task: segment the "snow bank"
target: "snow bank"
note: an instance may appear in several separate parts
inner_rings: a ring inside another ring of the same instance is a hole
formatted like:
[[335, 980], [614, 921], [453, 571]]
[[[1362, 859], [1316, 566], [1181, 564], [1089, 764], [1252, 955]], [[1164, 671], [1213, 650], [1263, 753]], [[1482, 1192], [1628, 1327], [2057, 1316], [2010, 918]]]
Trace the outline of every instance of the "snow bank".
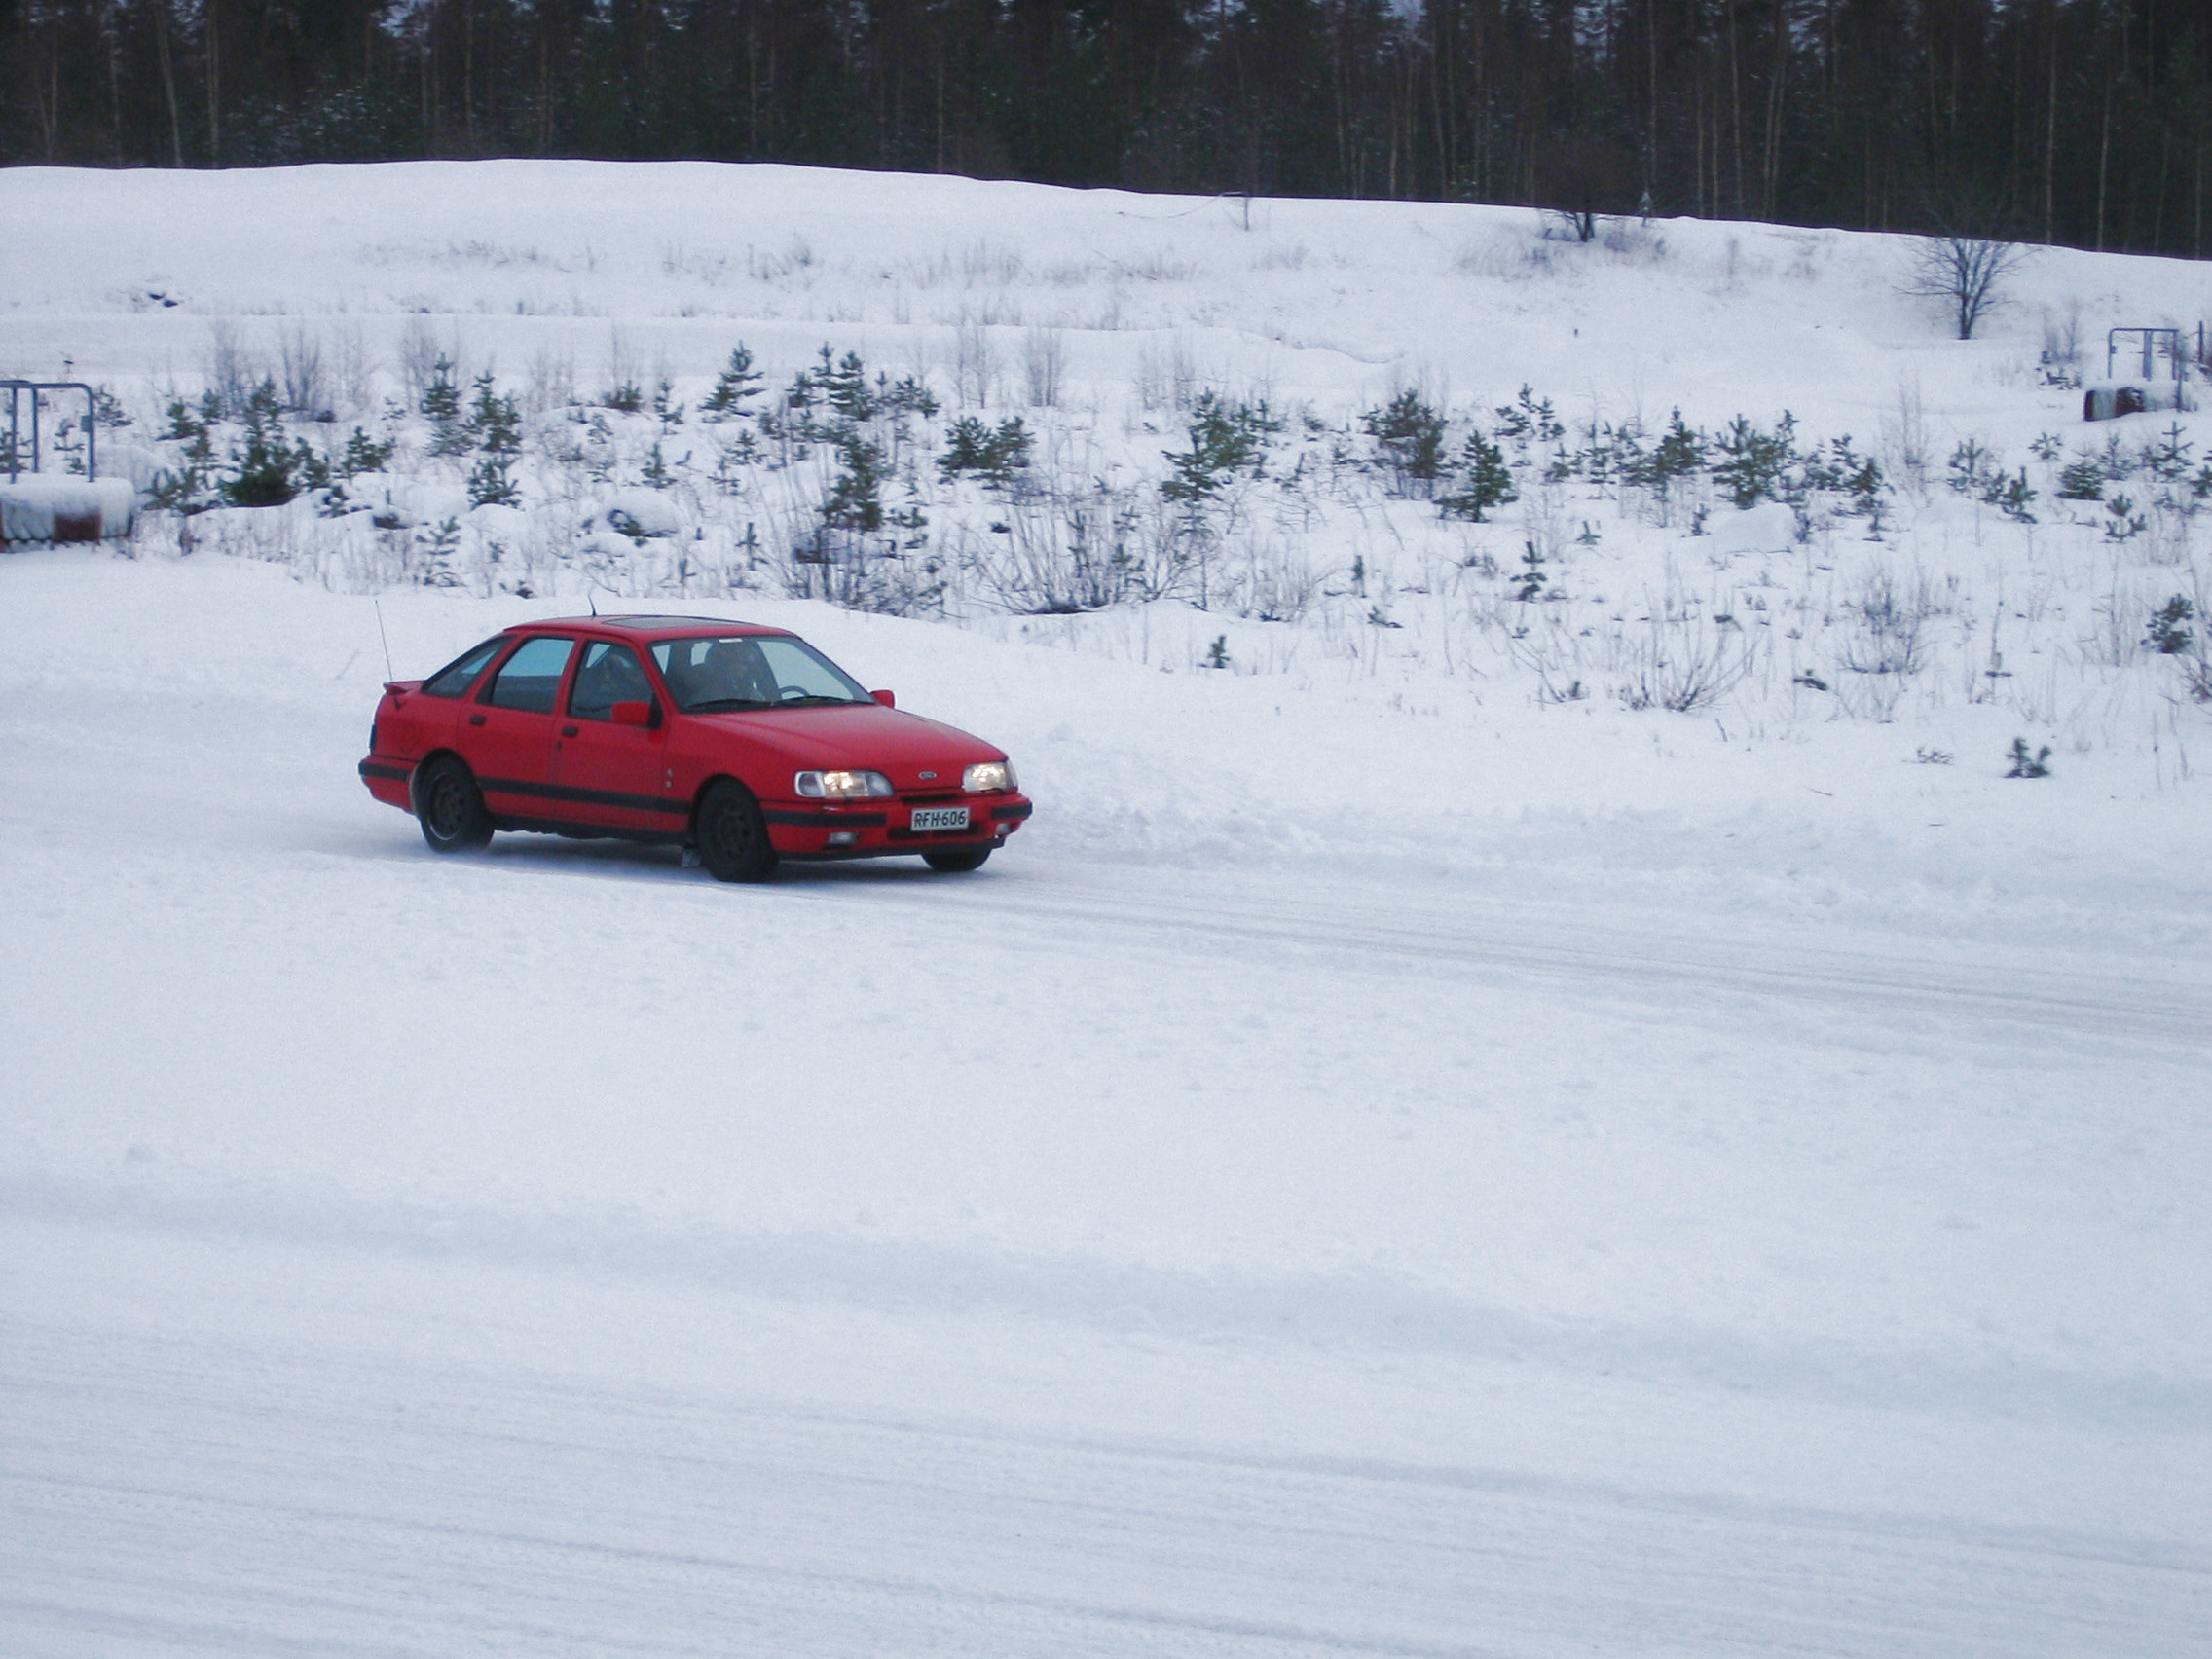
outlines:
[[89, 541], [125, 535], [131, 530], [137, 494], [129, 479], [27, 475], [11, 482], [0, 482], [0, 544]]
[[647, 488], [635, 488], [619, 491], [583, 523], [587, 531], [603, 525], [618, 534], [636, 538], [657, 538], [673, 536], [682, 528], [682, 520], [672, 502], [660, 492]]

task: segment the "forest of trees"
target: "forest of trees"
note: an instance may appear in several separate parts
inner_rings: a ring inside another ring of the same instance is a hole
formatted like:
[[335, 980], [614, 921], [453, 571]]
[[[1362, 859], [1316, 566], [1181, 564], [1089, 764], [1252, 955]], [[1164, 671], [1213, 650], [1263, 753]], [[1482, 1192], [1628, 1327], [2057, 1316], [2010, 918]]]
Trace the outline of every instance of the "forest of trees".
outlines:
[[2202, 257], [2212, 157], [2212, 49], [2201, 0], [0, 0], [0, 162], [204, 167], [316, 161], [512, 156], [782, 161], [1147, 189], [1466, 201], [1972, 234]]

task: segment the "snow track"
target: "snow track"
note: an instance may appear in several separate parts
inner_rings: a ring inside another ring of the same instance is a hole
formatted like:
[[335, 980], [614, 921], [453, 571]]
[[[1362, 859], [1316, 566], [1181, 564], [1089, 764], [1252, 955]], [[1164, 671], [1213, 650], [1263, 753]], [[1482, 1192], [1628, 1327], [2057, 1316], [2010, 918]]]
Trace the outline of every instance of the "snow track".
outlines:
[[[1602, 996], [1676, 1005], [1717, 995], [1771, 997], [1793, 1003], [1962, 1023], [2140, 1036], [2198, 1048], [2212, 1019], [2212, 983], [2193, 980], [2193, 965], [2159, 978], [2031, 966], [2023, 952], [2002, 952], [1998, 962], [1937, 947], [1884, 955], [1810, 936], [1733, 940], [1657, 929], [1564, 909], [1538, 921], [1548, 905], [1504, 903], [1450, 893], [1448, 914], [1378, 919], [1375, 893], [1361, 894], [1359, 882], [1305, 883], [1329, 898], [1286, 898], [1280, 887], [1216, 875], [1200, 883], [1125, 876], [1110, 888], [1079, 872], [1056, 871], [1047, 893], [1030, 883], [957, 900], [963, 909], [986, 908], [1038, 927], [1097, 927], [1175, 940], [1177, 949], [1202, 948], [1210, 938], [1231, 955], [1254, 946], [1326, 952], [1495, 982], [1539, 981]], [[1247, 889], [1236, 903], [1221, 902], [1223, 887]], [[1189, 888], [1155, 897], [1151, 887]]]
[[[2212, 1617], [2212, 1291], [2202, 952], [2135, 947], [2124, 916], [2096, 949], [2008, 944], [2004, 913], [1956, 940], [1705, 912], [1656, 875], [1634, 907], [1515, 893], [1387, 846], [1343, 858], [1106, 860], [1039, 822], [972, 878], [883, 866], [790, 871], [763, 889], [724, 889], [655, 850], [503, 836], [480, 859], [438, 860], [350, 776], [377, 673], [360, 668], [358, 606], [219, 562], [136, 568], [35, 556], [0, 571], [35, 603], [0, 608], [0, 1651], [32, 1659], [196, 1655], [1649, 1655], [1999, 1656], [2204, 1653]], [[901, 686], [969, 682], [1007, 646], [870, 623]], [[159, 641], [159, 666], [133, 671], [85, 639]], [[1160, 704], [1115, 740], [1141, 755]], [[1636, 874], [1630, 835], [1598, 850]]]
[[505, 1366], [401, 1363], [212, 1333], [192, 1341], [87, 1324], [9, 1324], [0, 1501], [11, 1518], [0, 1550], [0, 1624], [19, 1655], [367, 1655], [498, 1651], [555, 1655], [1051, 1653], [1487, 1655], [1584, 1654], [2050, 1655], [2199, 1651], [2212, 1564], [2140, 1539], [1749, 1503], [1494, 1469], [1230, 1454], [1120, 1437], [1043, 1435], [950, 1421], [795, 1409], [704, 1378], [639, 1388]]

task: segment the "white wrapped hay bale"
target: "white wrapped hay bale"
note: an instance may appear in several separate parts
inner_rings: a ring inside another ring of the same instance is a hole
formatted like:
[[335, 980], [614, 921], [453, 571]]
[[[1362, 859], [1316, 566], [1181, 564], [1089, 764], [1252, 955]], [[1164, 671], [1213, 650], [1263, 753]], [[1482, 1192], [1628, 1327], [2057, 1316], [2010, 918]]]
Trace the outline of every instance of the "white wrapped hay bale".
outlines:
[[2086, 383], [2083, 393], [2083, 420], [2090, 422], [2114, 419], [2132, 414], [2158, 411], [2188, 411], [2195, 408], [2195, 399], [2187, 384], [2179, 381], [2143, 379]]
[[136, 492], [129, 478], [87, 479], [73, 476], [31, 474], [11, 481], [0, 477], [0, 545], [97, 540], [129, 535], [134, 514]]

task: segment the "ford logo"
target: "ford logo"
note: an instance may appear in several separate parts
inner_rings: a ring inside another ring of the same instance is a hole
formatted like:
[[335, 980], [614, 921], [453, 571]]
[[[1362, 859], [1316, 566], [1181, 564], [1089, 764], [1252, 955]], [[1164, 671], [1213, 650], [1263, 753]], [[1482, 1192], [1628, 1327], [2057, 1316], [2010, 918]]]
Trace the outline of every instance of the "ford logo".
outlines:
[[920, 781], [934, 781], [938, 775], [935, 771], [924, 770], [918, 774]]

